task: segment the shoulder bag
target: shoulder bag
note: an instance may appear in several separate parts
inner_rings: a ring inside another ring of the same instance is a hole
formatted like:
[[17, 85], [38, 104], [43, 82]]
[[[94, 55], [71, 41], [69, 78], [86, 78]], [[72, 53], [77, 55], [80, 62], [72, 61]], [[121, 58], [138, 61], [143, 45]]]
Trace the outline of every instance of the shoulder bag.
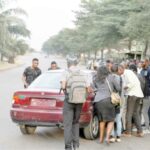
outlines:
[[107, 78], [106, 77], [106, 81], [108, 85], [111, 95], [111, 100], [112, 104], [117, 105], [121, 105], [121, 98], [119, 94], [115, 92], [113, 92], [109, 82]]

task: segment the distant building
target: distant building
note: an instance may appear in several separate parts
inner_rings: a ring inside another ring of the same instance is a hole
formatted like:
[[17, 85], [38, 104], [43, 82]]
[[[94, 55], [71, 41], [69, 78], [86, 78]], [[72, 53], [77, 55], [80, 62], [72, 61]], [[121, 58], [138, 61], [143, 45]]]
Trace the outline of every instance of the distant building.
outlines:
[[142, 58], [142, 51], [127, 51], [129, 52], [124, 52], [126, 60], [127, 59], [136, 59], [141, 60]]

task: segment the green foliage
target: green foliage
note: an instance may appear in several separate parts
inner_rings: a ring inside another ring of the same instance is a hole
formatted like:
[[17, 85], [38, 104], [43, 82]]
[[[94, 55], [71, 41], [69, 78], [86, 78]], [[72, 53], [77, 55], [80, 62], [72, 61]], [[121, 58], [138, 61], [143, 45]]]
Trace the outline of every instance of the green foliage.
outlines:
[[[132, 41], [136, 41], [142, 44], [144, 43], [145, 47], [144, 51], [147, 51], [150, 37], [150, 5], [149, 0], [91, 0], [81, 0], [80, 10], [76, 13], [75, 29], [65, 29], [60, 32], [56, 35], [48, 39], [43, 45], [43, 50], [49, 53], [54, 52], [66, 53], [71, 51], [72, 52], [80, 53], [81, 52], [91, 52], [91, 51], [95, 52], [99, 50], [108, 49], [118, 49], [121, 47], [129, 47], [129, 50], [132, 46]], [[129, 42], [123, 42], [127, 40]], [[126, 44], [121, 43], [127, 43]]]
[[0, 0], [0, 52], [2, 56], [8, 57], [12, 56], [14, 57], [18, 54], [24, 54], [27, 49], [28, 51], [29, 47], [25, 42], [23, 39], [23, 38], [30, 37], [30, 32], [26, 27], [25, 23], [24, 22], [21, 18], [18, 17], [21, 15], [27, 15], [25, 11], [19, 8], [11, 9], [5, 9], [5, 5], [6, 6], [8, 1], [5, 1], [5, 4], [3, 0]]
[[69, 52], [71, 53], [72, 52], [79, 51], [80, 49], [81, 48], [77, 46], [80, 46], [80, 38], [77, 31], [72, 29], [62, 29], [64, 30], [60, 31], [58, 35], [52, 37], [46, 41], [43, 45], [43, 51], [49, 54], [50, 53], [60, 53], [65, 54]]

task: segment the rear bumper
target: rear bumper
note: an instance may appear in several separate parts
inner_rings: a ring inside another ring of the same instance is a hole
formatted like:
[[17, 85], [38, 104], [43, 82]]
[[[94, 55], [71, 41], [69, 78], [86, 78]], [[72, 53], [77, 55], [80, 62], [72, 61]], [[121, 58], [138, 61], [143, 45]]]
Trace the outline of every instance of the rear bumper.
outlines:
[[26, 120], [23, 121], [12, 119], [13, 121], [14, 122], [20, 125], [25, 125], [36, 126], [40, 126], [45, 127], [43, 126], [48, 127], [57, 127], [62, 128], [63, 127], [63, 123], [59, 122], [60, 123], [53, 122], [55, 123], [50, 122], [46, 122], [36, 121], [24, 121]]
[[[59, 127], [63, 127], [63, 111], [62, 109], [58, 110], [34, 110], [30, 109], [16, 108], [12, 108], [10, 112], [11, 117], [12, 121], [18, 124], [24, 125], [24, 124], [28, 125], [37, 126], [42, 126]], [[92, 113], [90, 112], [86, 113], [81, 113], [80, 118], [80, 127], [82, 127], [87, 126], [90, 122], [92, 115]]]
[[16, 108], [12, 108], [10, 112], [11, 117], [14, 122], [22, 124], [31, 124], [44, 125], [48, 126], [46, 125], [51, 125], [51, 123], [54, 127], [55, 124], [62, 124], [63, 120], [62, 110], [42, 110], [28, 109]]

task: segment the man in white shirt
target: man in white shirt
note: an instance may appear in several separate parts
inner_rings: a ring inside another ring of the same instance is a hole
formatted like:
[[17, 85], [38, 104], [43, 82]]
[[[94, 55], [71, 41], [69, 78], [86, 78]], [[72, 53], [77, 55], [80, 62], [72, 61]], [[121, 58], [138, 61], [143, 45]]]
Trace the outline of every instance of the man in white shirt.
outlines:
[[126, 130], [125, 135], [127, 136], [131, 136], [132, 124], [132, 117], [134, 120], [134, 122], [136, 126], [137, 130], [137, 136], [142, 137], [143, 135], [140, 119], [139, 113], [138, 112], [140, 105], [140, 99], [143, 98], [143, 93], [141, 87], [140, 82], [136, 75], [135, 75], [133, 71], [129, 70], [124, 68], [124, 66], [120, 65], [118, 67], [118, 74], [123, 76], [124, 80], [123, 89], [124, 89], [127, 96], [128, 96], [127, 101], [127, 105], [126, 122]]

